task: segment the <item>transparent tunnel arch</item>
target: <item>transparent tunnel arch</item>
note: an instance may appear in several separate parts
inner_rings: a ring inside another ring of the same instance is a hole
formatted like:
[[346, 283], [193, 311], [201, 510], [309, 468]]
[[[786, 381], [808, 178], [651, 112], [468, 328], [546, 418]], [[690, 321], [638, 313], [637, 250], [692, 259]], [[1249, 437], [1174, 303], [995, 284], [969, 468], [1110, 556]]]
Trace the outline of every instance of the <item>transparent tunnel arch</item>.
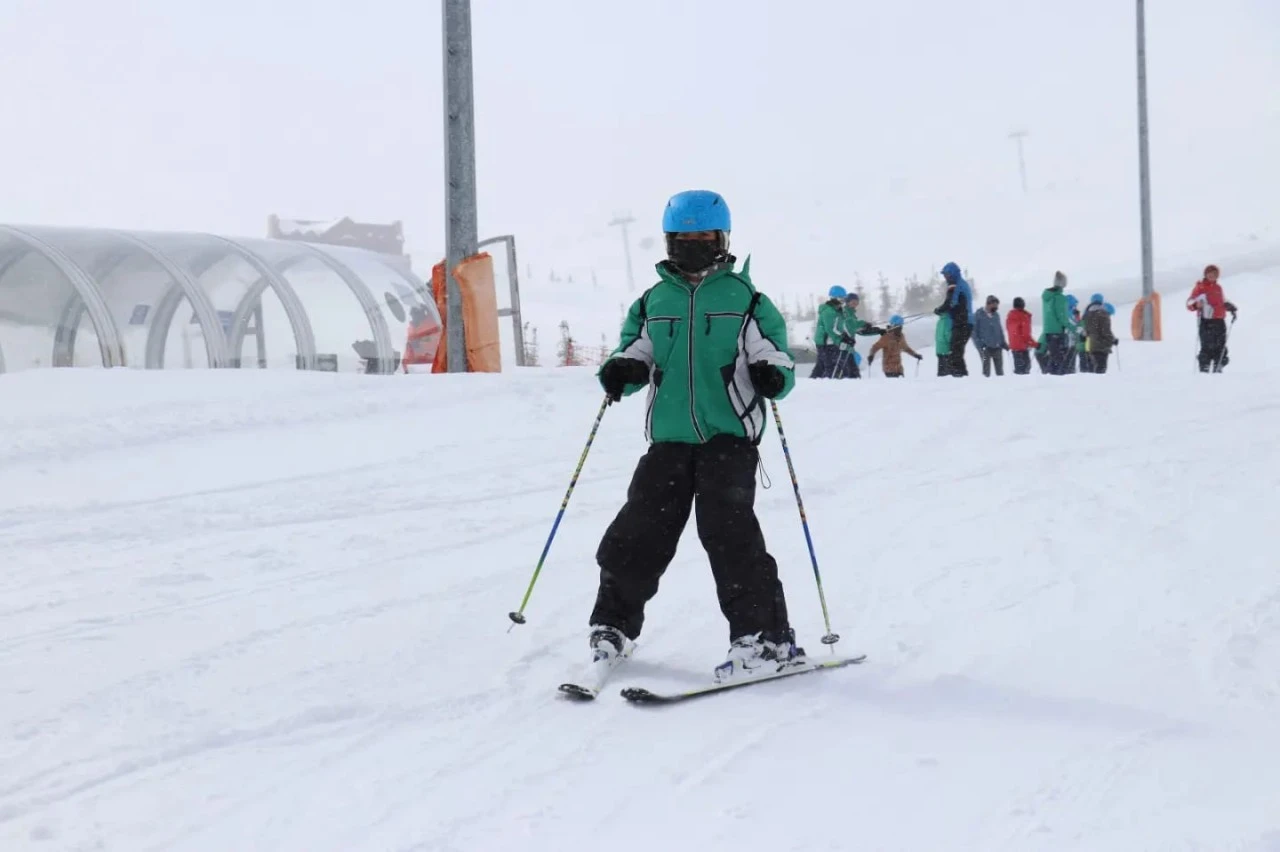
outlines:
[[[103, 367], [136, 366], [154, 369], [166, 367], [166, 353], [174, 344], [170, 333], [180, 328], [188, 368], [192, 335], [198, 334], [204, 344], [202, 361], [212, 368], [240, 366], [247, 334], [257, 332], [260, 360], [263, 356], [262, 300], [267, 290], [275, 294], [284, 317], [273, 307], [273, 328], [288, 328], [294, 343], [293, 364], [300, 369], [317, 369], [321, 357], [303, 286], [339, 287], [355, 298], [355, 305], [337, 310], [345, 330], [367, 326], [370, 340], [351, 343], [369, 372], [395, 372], [400, 356], [391, 322], [405, 322], [389, 291], [381, 300], [382, 276], [389, 269], [398, 282], [393, 288], [407, 301], [437, 313], [427, 287], [396, 259], [360, 249], [263, 238], [232, 238], [212, 234], [0, 225], [0, 371], [45, 366], [92, 366], [77, 349], [77, 338], [93, 333]], [[313, 271], [297, 273], [300, 264]], [[258, 327], [250, 326], [256, 312]]]
[[[87, 313], [98, 341], [102, 367], [125, 366], [125, 354], [119, 330], [94, 279], [67, 255], [31, 232], [14, 226], [0, 225], [0, 234], [8, 238], [8, 244], [21, 246], [13, 260], [6, 263], [0, 276], [0, 309], [8, 316], [18, 316], [32, 324], [54, 329], [53, 350], [50, 354], [51, 366], [61, 366], [58, 360], [59, 348], [68, 337], [73, 341], [81, 312]], [[10, 292], [7, 286], [16, 268], [31, 254], [47, 261], [70, 289], [67, 294], [48, 293], [54, 300], [60, 296], [81, 307], [74, 314], [76, 326], [67, 326], [64, 321], [73, 316], [64, 308], [59, 312], [50, 300], [35, 307], [45, 309], [39, 314], [30, 311], [32, 303], [26, 299], [24, 281], [18, 282], [17, 305], [11, 305]]]

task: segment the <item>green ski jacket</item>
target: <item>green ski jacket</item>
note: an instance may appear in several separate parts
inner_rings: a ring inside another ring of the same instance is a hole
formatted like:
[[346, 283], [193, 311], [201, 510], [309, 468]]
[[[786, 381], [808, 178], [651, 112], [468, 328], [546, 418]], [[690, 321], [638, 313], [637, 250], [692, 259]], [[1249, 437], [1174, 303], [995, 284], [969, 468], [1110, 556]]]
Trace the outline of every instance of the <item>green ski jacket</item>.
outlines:
[[647, 386], [646, 438], [651, 442], [704, 443], [716, 435], [727, 434], [759, 442], [766, 428], [766, 399], [757, 394], [748, 374], [748, 365], [762, 360], [781, 369], [786, 383], [777, 400], [789, 394], [795, 383], [794, 362], [788, 350], [786, 322], [776, 306], [750, 282], [748, 258], [741, 272], [734, 272], [731, 259], [695, 286], [663, 261], [656, 266], [660, 280], [632, 304], [622, 326], [620, 342], [610, 357], [634, 358], [650, 367], [650, 382], [627, 386], [623, 395], [630, 395]]

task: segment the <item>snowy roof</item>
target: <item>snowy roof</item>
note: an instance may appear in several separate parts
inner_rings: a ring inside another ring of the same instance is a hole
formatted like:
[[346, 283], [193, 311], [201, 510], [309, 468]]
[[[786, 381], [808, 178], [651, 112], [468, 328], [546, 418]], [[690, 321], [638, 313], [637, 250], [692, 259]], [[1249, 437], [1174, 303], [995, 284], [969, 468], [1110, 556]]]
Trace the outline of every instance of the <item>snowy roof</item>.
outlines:
[[322, 234], [332, 229], [345, 221], [351, 221], [346, 217], [330, 220], [302, 220], [281, 218], [277, 217], [276, 221], [279, 232], [283, 234], [295, 235], [314, 234]]

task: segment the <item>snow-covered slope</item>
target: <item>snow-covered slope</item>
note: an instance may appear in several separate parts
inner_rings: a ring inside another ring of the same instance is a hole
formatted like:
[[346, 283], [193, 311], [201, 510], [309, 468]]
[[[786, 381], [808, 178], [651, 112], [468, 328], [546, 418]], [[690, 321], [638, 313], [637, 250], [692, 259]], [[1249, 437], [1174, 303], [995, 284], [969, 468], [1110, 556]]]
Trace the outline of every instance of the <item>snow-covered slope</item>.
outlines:
[[[623, 705], [613, 688], [593, 705], [562, 704], [553, 689], [584, 660], [597, 540], [618, 506], [642, 443], [640, 402], [610, 408], [528, 610], [529, 624], [507, 632], [601, 398], [588, 370], [533, 370], [514, 375], [373, 377], [283, 372], [34, 371], [0, 378], [0, 850], [99, 850], [799, 850], [1280, 849], [1280, 589], [1274, 552], [1280, 458], [1280, 364], [1263, 319], [1280, 307], [1276, 272], [1226, 282], [1242, 312], [1225, 375], [1194, 374], [1191, 318], [1171, 310], [1163, 344], [1123, 343], [1111, 375], [954, 380], [806, 382], [782, 406], [841, 651], [867, 651], [869, 664], [655, 711]], [[728, 645], [705, 560], [691, 528], [651, 607], [641, 649], [617, 682], [670, 686], [703, 682]], [[802, 640], [814, 654], [823, 628], [811, 569], [775, 431], [761, 445], [772, 486], [757, 501]]]

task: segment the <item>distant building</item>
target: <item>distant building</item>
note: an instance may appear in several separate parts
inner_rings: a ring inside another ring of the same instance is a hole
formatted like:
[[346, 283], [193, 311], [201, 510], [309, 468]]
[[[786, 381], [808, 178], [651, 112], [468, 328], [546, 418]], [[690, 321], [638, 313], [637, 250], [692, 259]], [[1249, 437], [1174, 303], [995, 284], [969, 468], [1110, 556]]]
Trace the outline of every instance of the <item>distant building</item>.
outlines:
[[268, 238], [290, 240], [360, 248], [396, 258], [396, 263], [406, 271], [410, 271], [410, 257], [404, 253], [404, 239], [402, 223], [398, 220], [388, 224], [377, 224], [357, 222], [348, 217], [331, 220], [314, 220], [286, 219], [271, 213], [268, 219]]

